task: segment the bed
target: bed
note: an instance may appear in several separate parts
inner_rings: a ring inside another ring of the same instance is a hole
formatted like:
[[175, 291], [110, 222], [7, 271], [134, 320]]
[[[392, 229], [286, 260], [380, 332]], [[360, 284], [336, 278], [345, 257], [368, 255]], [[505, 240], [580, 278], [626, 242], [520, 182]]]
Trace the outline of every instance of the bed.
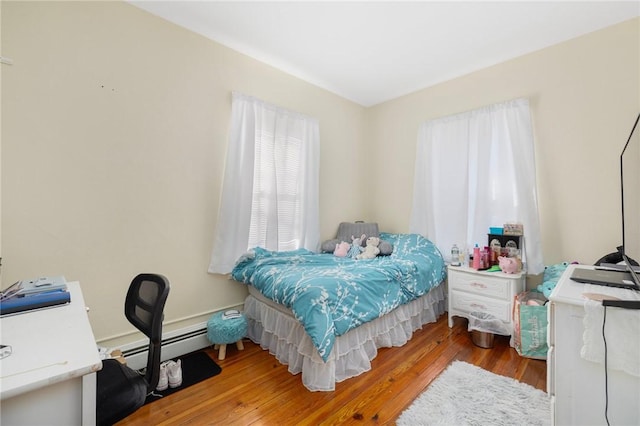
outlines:
[[371, 369], [370, 361], [376, 356], [378, 348], [404, 345], [423, 324], [434, 322], [446, 309], [446, 292], [443, 285], [446, 274], [446, 267], [441, 254], [432, 242], [417, 234], [380, 233], [379, 238], [394, 247], [389, 255], [363, 260], [337, 257], [330, 253], [316, 253], [303, 249], [286, 252], [277, 252], [256, 248], [239, 259], [231, 274], [233, 279], [248, 285], [249, 294], [245, 301], [244, 310], [249, 324], [247, 337], [272, 354], [294, 374], [302, 373], [303, 386], [312, 391], [333, 391], [336, 383], [358, 375]]

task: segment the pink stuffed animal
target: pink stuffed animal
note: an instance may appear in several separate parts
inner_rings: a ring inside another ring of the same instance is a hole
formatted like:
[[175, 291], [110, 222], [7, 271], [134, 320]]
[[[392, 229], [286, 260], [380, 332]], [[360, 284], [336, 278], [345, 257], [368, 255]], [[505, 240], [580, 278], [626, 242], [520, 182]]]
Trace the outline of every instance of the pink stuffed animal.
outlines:
[[336, 244], [336, 247], [333, 253], [335, 255], [333, 256], [342, 257], [346, 257], [350, 248], [350, 244], [344, 241], [340, 241], [342, 242]]
[[516, 258], [500, 256], [498, 259], [500, 268], [504, 273], [511, 274], [518, 272], [519, 267], [518, 262]]

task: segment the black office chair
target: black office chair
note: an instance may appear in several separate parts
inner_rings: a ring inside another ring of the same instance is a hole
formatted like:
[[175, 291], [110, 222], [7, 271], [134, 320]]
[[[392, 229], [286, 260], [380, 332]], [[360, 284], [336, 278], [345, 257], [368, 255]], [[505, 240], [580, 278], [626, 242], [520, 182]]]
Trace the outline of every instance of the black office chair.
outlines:
[[140, 274], [134, 278], [129, 288], [125, 302], [125, 316], [131, 323], [149, 338], [148, 354], [146, 370], [142, 373], [132, 369], [114, 359], [103, 360], [103, 369], [97, 372], [97, 425], [111, 425], [131, 414], [143, 405], [148, 394], [156, 388], [159, 380], [163, 312], [170, 288], [168, 280], [160, 274]]

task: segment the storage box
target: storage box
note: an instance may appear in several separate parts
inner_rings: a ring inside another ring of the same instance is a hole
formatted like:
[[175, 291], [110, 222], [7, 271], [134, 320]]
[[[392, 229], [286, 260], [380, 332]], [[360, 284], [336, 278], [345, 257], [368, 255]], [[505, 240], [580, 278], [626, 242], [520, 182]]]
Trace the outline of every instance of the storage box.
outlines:
[[523, 236], [509, 235], [492, 234], [488, 234], [488, 246], [493, 249], [499, 244], [501, 249], [510, 248], [520, 250], [522, 249], [522, 242]]
[[519, 223], [508, 223], [503, 225], [503, 234], [506, 235], [519, 235], [519, 236], [523, 235], [523, 224]]

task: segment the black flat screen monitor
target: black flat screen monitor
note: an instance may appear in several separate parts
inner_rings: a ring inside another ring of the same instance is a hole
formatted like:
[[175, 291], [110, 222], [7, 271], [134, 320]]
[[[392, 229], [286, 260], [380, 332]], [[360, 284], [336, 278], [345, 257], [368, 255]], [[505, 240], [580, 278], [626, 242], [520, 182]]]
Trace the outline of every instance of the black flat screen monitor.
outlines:
[[639, 113], [632, 127], [631, 132], [624, 146], [620, 156], [620, 172], [622, 211], [622, 245], [618, 249], [625, 264], [624, 268], [613, 271], [576, 269], [572, 274], [571, 279], [578, 282], [607, 286], [631, 289], [640, 291], [640, 270], [637, 262], [640, 258], [640, 124], [640, 114]]
[[640, 272], [632, 266], [638, 265], [637, 261], [640, 261], [640, 125], [638, 124], [640, 120], [640, 114], [638, 114], [628, 139], [622, 151], [620, 158], [621, 184], [622, 212], [622, 226], [623, 242], [621, 251], [629, 272], [636, 286], [640, 287]]

